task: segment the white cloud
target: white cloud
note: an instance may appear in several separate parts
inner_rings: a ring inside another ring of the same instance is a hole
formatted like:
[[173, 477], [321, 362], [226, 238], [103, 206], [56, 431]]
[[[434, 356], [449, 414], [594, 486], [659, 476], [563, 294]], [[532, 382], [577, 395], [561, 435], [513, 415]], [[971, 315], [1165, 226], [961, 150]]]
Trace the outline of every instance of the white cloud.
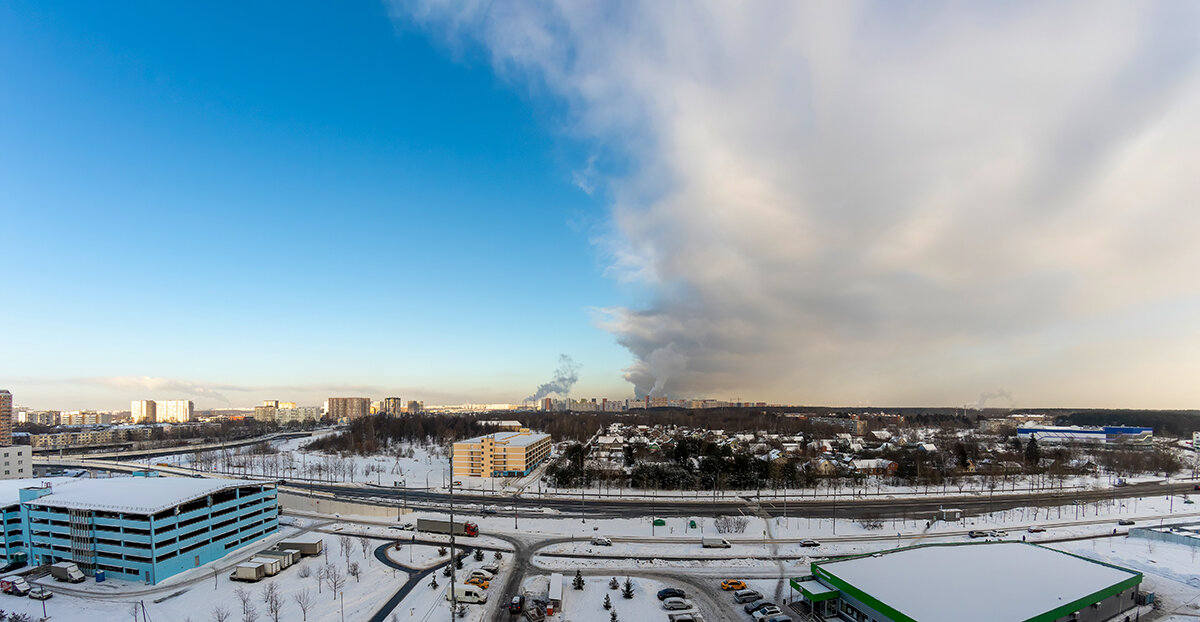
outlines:
[[531, 3], [420, 3], [411, 16], [453, 42], [480, 41], [500, 74], [568, 103], [576, 123], [570, 128], [630, 157], [635, 173], [611, 181], [615, 238], [607, 241], [614, 276], [653, 286], [657, 299], [645, 309], [610, 309], [604, 324], [637, 358], [627, 375], [641, 394], [742, 396], [804, 402], [963, 403], [996, 386], [1006, 386], [1026, 404], [1178, 405], [1200, 397], [1191, 384], [1171, 381], [1179, 365], [1198, 371], [1200, 345], [1190, 312], [1199, 306], [1194, 280], [1200, 269], [1197, 150], [1200, 144], [1199, 5], [1184, 3], [670, 3], [546, 2]]

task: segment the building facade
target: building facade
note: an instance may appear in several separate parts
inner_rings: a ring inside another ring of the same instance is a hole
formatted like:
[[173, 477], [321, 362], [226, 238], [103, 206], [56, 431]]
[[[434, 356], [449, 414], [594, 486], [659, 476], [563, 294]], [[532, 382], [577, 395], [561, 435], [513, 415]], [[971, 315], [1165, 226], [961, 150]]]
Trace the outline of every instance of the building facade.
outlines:
[[296, 424], [301, 424], [307, 422], [315, 422], [320, 420], [320, 412], [318, 407], [296, 407], [292, 402], [293, 406], [289, 408], [279, 408], [275, 410], [274, 417], [275, 422], [279, 425]]
[[19, 479], [32, 477], [31, 454], [31, 447], [24, 445], [9, 445], [0, 448], [0, 479]]
[[332, 397], [328, 399], [327, 415], [332, 419], [337, 420], [352, 420], [367, 416], [370, 414], [370, 399], [363, 397]]
[[1153, 428], [1126, 426], [1106, 426], [1100, 427], [1031, 425], [1017, 427], [1017, 436], [1024, 442], [1032, 438], [1041, 444], [1094, 444], [1120, 446], [1126, 446], [1134, 448], [1150, 448], [1153, 444]]
[[11, 393], [7, 390], [0, 390], [0, 446], [8, 446], [12, 444], [13, 417], [13, 398]]
[[153, 584], [184, 571], [204, 565], [278, 531], [278, 506], [274, 484], [240, 480], [144, 477], [93, 479], [89, 480], [21, 480], [22, 487], [13, 489], [8, 481], [0, 485], [5, 525], [3, 560], [45, 564], [72, 560], [87, 574], [102, 569], [108, 576]]
[[526, 475], [550, 456], [551, 440], [548, 434], [534, 433], [526, 428], [515, 432], [499, 432], [454, 443], [453, 448], [453, 473], [455, 477], [518, 477]]
[[157, 402], [156, 406], [157, 412], [157, 422], [163, 422], [184, 423], [192, 420], [194, 413], [194, 405], [192, 401], [188, 400], [164, 400]]
[[394, 416], [400, 416], [404, 414], [405, 406], [401, 398], [397, 397], [388, 397], [381, 401], [382, 403], [380, 412], [387, 415]]
[[152, 400], [135, 400], [131, 402], [131, 418], [133, 423], [157, 423], [157, 403]]

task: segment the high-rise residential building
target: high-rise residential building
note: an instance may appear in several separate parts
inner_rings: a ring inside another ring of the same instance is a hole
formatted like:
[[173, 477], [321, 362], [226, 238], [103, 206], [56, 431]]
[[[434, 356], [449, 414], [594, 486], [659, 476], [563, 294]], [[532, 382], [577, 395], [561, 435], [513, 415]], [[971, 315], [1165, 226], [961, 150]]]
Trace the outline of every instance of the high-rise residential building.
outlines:
[[262, 406], [272, 408], [279, 408], [280, 404], [279, 400], [264, 400]]
[[398, 397], [387, 397], [382, 402], [381, 413], [393, 416], [399, 416], [403, 414], [405, 409], [403, 401]]
[[[275, 421], [277, 412], [279, 408], [275, 406], [264, 404], [263, 406], [255, 406], [253, 418], [258, 421]], [[275, 401], [267, 401], [270, 402], [279, 403]]]
[[419, 401], [410, 401], [407, 403], [406, 412], [409, 414], [420, 414], [423, 410], [423, 402]]
[[13, 412], [13, 398], [11, 393], [7, 390], [0, 390], [0, 446], [12, 446]]
[[131, 418], [134, 423], [157, 423], [157, 405], [155, 401], [151, 400], [135, 400], [131, 402]]
[[190, 421], [193, 417], [194, 413], [194, 405], [192, 401], [188, 400], [165, 400], [158, 401], [156, 405], [158, 422], [172, 422], [181, 423]]
[[327, 414], [330, 418], [337, 420], [345, 419], [350, 420], [361, 418], [369, 415], [370, 411], [371, 402], [369, 398], [361, 397], [332, 397], [328, 399]]

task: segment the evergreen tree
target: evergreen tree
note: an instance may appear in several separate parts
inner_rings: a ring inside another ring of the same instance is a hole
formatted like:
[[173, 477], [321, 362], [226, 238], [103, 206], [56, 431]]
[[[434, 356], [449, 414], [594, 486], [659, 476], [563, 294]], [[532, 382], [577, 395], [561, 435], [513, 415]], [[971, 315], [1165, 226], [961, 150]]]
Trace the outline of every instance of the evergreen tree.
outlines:
[[1031, 436], [1029, 441], [1025, 448], [1025, 459], [1028, 466], [1036, 467], [1040, 461], [1041, 455], [1035, 438]]
[[613, 590], [619, 589], [620, 585], [618, 581], [615, 577], [611, 577], [609, 584], [609, 588]]
[[627, 577], [624, 583], [624, 588], [622, 592], [623, 597], [627, 599], [632, 599], [634, 595], [634, 591], [632, 581]]
[[585, 583], [580, 570], [578, 570], [573, 580], [573, 585], [574, 589], [579, 590], [583, 590]]
[[610, 610], [612, 607], [611, 599], [607, 593], [603, 602], [603, 606], [605, 610]]

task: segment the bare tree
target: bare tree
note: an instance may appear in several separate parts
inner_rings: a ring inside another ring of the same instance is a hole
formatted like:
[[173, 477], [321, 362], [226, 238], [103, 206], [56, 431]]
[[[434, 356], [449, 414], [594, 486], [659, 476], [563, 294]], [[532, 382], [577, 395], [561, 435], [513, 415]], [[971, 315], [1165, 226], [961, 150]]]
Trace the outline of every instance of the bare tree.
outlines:
[[349, 565], [353, 546], [353, 539], [348, 535], [342, 534], [338, 539], [341, 554], [345, 557], [347, 565]]
[[306, 564], [300, 567], [298, 571], [298, 576], [301, 578], [307, 578], [312, 575], [311, 568]]
[[315, 576], [318, 587], [318, 594], [320, 594], [322, 586], [325, 581], [327, 577], [327, 569], [328, 563], [326, 566], [319, 567]]
[[358, 536], [358, 542], [362, 552], [364, 559], [366, 559], [368, 550], [370, 548], [371, 542], [366, 536]]
[[302, 611], [302, 620], [307, 620], [307, 612], [313, 603], [313, 598], [309, 589], [307, 587], [293, 595], [293, 599]]
[[358, 562], [352, 562], [348, 568], [348, 573], [356, 579], [356, 583], [358, 582], [360, 577], [361, 573], [360, 567]]
[[211, 618], [213, 622], [227, 622], [230, 620], [231, 614], [228, 610], [219, 606], [212, 610]]
[[280, 595], [276, 584], [273, 581], [264, 587], [262, 596], [263, 600], [267, 607], [268, 614], [273, 622], [280, 622], [283, 599]]
[[326, 568], [326, 579], [331, 589], [332, 596], [336, 600], [338, 593], [344, 588], [346, 581], [345, 577], [341, 573], [335, 565], [329, 564]]
[[239, 586], [235, 591], [235, 595], [239, 600], [241, 604], [243, 617], [243, 622], [254, 622], [257, 617], [257, 612], [252, 602], [252, 596], [248, 590]]

